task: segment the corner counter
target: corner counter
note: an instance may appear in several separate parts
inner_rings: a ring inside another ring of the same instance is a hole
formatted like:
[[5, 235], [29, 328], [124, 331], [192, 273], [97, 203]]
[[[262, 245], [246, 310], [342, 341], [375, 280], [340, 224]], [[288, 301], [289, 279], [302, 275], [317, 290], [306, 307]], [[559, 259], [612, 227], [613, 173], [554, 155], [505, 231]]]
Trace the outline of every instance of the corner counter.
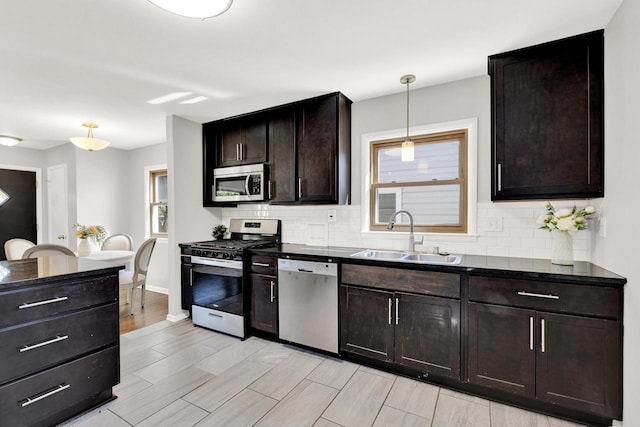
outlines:
[[120, 382], [119, 353], [119, 293], [118, 272], [122, 267], [84, 259], [64, 256], [51, 256], [32, 259], [0, 262], [0, 311], [4, 314], [0, 319], [0, 339], [4, 343], [0, 352], [0, 425], [28, 426], [55, 425], [113, 399], [112, 387]]

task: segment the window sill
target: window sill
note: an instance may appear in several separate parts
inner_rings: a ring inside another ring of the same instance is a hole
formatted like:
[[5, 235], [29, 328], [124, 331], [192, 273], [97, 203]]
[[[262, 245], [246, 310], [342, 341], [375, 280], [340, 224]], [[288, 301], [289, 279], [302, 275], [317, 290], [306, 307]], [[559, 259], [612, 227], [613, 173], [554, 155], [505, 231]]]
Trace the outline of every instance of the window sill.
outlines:
[[[426, 242], [444, 242], [467, 243], [476, 243], [480, 235], [473, 233], [468, 233], [464, 234], [460, 233], [433, 233], [415, 232], [414, 235], [416, 239], [416, 245], [421, 238]], [[403, 240], [408, 239], [409, 232], [399, 231], [400, 232], [380, 231], [375, 231], [365, 230], [361, 232], [361, 237], [377, 238], [381, 238], [383, 237], [396, 240], [396, 237]]]

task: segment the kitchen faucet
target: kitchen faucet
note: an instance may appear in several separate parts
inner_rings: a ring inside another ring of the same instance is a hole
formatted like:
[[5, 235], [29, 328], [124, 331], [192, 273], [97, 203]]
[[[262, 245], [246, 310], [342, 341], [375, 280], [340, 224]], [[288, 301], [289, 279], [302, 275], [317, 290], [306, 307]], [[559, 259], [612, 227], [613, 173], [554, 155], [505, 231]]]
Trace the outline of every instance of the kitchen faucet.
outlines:
[[398, 210], [392, 214], [388, 223], [387, 230], [393, 230], [395, 223], [395, 219], [397, 215], [404, 213], [409, 217], [410, 223], [409, 245], [409, 249], [411, 252], [415, 252], [414, 224], [413, 217], [408, 211], [404, 210]]

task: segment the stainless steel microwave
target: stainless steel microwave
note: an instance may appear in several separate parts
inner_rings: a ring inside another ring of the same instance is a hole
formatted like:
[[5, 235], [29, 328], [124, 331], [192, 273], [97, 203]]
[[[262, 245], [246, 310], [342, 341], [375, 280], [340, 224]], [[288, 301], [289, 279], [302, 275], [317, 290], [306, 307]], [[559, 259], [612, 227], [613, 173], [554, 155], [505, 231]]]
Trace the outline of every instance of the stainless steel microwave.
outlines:
[[215, 202], [265, 201], [265, 164], [252, 164], [248, 165], [218, 168], [214, 169], [212, 192], [212, 200]]

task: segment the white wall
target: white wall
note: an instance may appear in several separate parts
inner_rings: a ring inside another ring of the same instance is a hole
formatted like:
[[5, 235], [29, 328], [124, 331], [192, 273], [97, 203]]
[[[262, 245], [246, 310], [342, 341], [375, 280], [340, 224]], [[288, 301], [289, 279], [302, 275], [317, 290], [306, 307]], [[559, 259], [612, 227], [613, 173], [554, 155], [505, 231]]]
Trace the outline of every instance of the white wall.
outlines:
[[637, 224], [637, 214], [640, 210], [640, 199], [636, 185], [640, 178], [638, 163], [640, 156], [640, 145], [638, 141], [637, 121], [640, 116], [640, 79], [638, 73], [640, 66], [640, 51], [637, 43], [640, 39], [640, 0], [625, 0], [605, 29], [605, 196], [601, 209], [602, 215], [607, 218], [607, 236], [595, 239], [594, 262], [628, 278], [625, 288], [624, 381], [624, 404], [623, 427], [640, 426], [640, 407], [637, 400], [640, 395], [640, 320], [640, 289], [638, 285], [640, 278], [640, 265], [638, 261], [640, 230]]
[[210, 233], [212, 226], [220, 222], [220, 209], [202, 207], [202, 125], [176, 116], [168, 116], [167, 121], [168, 167], [169, 197], [169, 244], [168, 248], [169, 272], [169, 320], [177, 319], [185, 315], [181, 310], [180, 271], [180, 254], [178, 243], [212, 239]]

